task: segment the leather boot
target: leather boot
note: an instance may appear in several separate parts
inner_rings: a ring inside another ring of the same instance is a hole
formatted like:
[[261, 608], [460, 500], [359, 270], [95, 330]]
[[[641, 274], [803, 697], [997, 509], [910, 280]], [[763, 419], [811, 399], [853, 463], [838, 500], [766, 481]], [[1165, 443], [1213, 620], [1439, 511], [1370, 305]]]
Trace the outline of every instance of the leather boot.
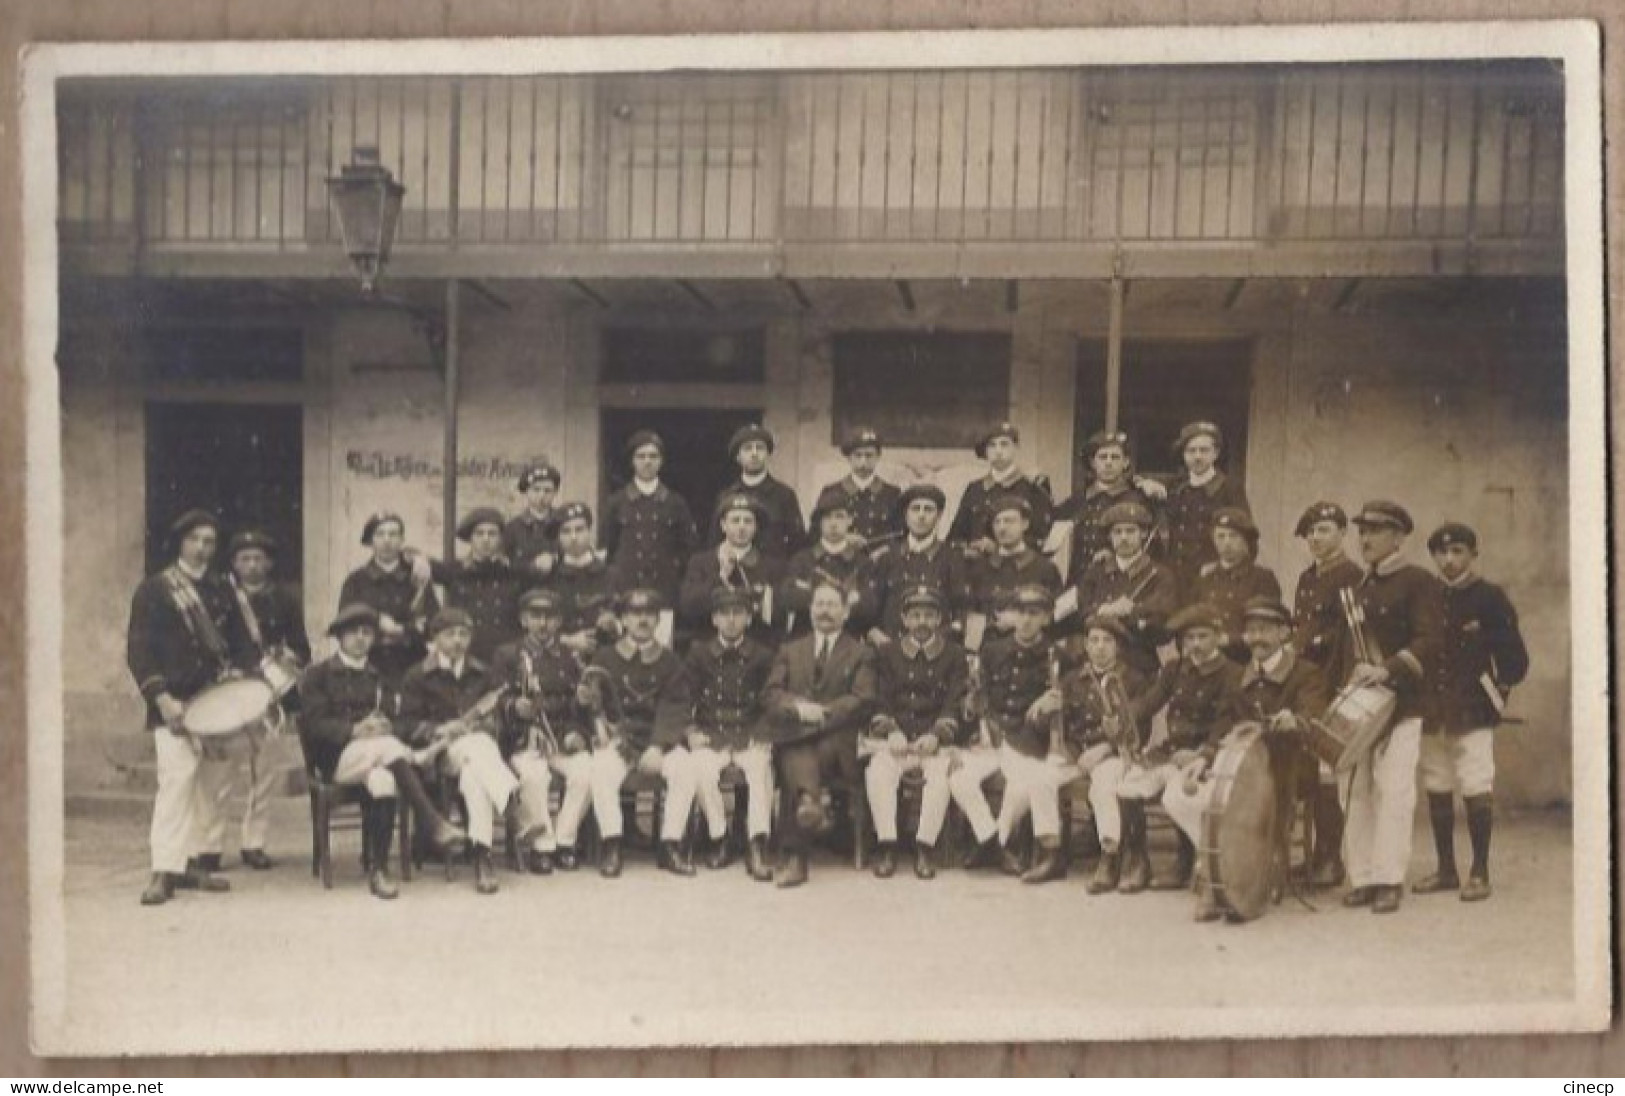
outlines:
[[1322, 889], [1338, 886], [1343, 880], [1345, 873], [1341, 855], [1341, 850], [1344, 827], [1344, 818], [1336, 786], [1320, 784], [1315, 791], [1314, 809], [1315, 840], [1313, 854], [1313, 866], [1310, 883], [1313, 887]]
[[1385, 885], [1375, 888], [1375, 893], [1372, 903], [1372, 912], [1376, 914], [1385, 914], [1395, 912], [1399, 909], [1404, 888], [1400, 885]]
[[964, 857], [961, 864], [963, 870], [972, 870], [996, 866], [1001, 862], [1000, 849], [996, 836], [976, 845]]
[[774, 875], [775, 885], [780, 888], [790, 888], [805, 884], [809, 877], [808, 857], [805, 850], [796, 850], [786, 852], [783, 862]]
[[553, 872], [555, 864], [553, 852], [532, 848], [526, 856], [526, 865], [529, 872], [535, 875], [549, 875]]
[[172, 877], [171, 882], [172, 890], [197, 890], [201, 892], [216, 893], [230, 892], [231, 888], [230, 881], [210, 873], [203, 865], [203, 856], [189, 861], [185, 872], [178, 876]]
[[1067, 866], [1061, 851], [1059, 839], [1051, 837], [1038, 838], [1038, 855], [1034, 864], [1020, 877], [1023, 883], [1036, 884], [1059, 880], [1065, 878]]
[[767, 839], [762, 834], [750, 837], [746, 851], [746, 870], [751, 879], [760, 882], [772, 882], [773, 872], [767, 860]]
[[450, 857], [460, 856], [467, 847], [467, 835], [443, 816], [428, 795], [415, 768], [408, 759], [402, 758], [391, 764], [388, 769], [396, 779], [399, 788], [412, 807], [418, 820], [428, 826], [427, 840], [437, 854]]
[[1460, 894], [1460, 901], [1483, 901], [1491, 896], [1488, 861], [1493, 825], [1493, 802], [1490, 793], [1466, 798], [1467, 820], [1473, 855], [1473, 860], [1467, 881]]
[[275, 864], [263, 849], [253, 848], [240, 849], [240, 857], [245, 866], [258, 871], [270, 870]]
[[1194, 845], [1185, 834], [1181, 831], [1176, 856], [1176, 861], [1170, 874], [1157, 873], [1148, 885], [1150, 889], [1156, 891], [1175, 891], [1189, 889], [1195, 862], [1195, 852]]
[[615, 878], [621, 874], [623, 866], [621, 838], [616, 837], [603, 839], [599, 866], [600, 874], [606, 878]]
[[204, 873], [213, 874], [220, 872], [222, 867], [222, 857], [220, 853], [203, 853], [194, 858], [196, 867]]
[[1122, 822], [1122, 853], [1123, 861], [1120, 872], [1118, 891], [1124, 894], [1136, 894], [1148, 889], [1150, 878], [1150, 869], [1147, 852], [1144, 802], [1136, 799], [1119, 799]]
[[559, 870], [568, 872], [577, 870], [580, 865], [579, 856], [574, 846], [560, 845], [553, 856], [553, 862]]
[[1413, 893], [1422, 895], [1459, 890], [1460, 885], [1454, 850], [1454, 807], [1452, 793], [1429, 793], [1427, 797], [1438, 866], [1437, 871], [1412, 886]]
[[935, 861], [935, 847], [931, 844], [917, 840], [915, 848], [915, 859], [914, 872], [917, 878], [924, 880], [930, 880], [935, 878], [937, 873]]
[[363, 804], [363, 825], [367, 837], [369, 872], [368, 884], [370, 893], [377, 898], [388, 900], [396, 898], [399, 892], [388, 871], [395, 819], [395, 801], [391, 799], [374, 799]]
[[895, 874], [896, 868], [896, 848], [894, 842], [882, 842], [877, 847], [873, 869], [873, 874], [878, 878], [889, 878]]
[[684, 877], [693, 877], [696, 873], [695, 868], [684, 853], [681, 844], [675, 841], [662, 841], [657, 854], [657, 864], [659, 868]]
[[1088, 893], [1095, 895], [1105, 894], [1118, 888], [1120, 873], [1120, 854], [1117, 848], [1104, 848], [1094, 873], [1087, 887]]
[[705, 860], [706, 867], [711, 870], [726, 870], [734, 861], [734, 853], [728, 835], [725, 834], [722, 838], [713, 840]]
[[1377, 892], [1380, 888], [1373, 886], [1359, 886], [1351, 889], [1341, 900], [1343, 906], [1350, 908], [1357, 908], [1370, 905], [1374, 902]]
[[1022, 858], [1008, 845], [1002, 843], [999, 847], [999, 865], [1002, 872], [1007, 875], [1020, 877], [1025, 872], [1026, 866]]
[[143, 906], [155, 906], [165, 904], [173, 895], [173, 886], [170, 875], [164, 872], [153, 872], [148, 885], [141, 895], [140, 902]]
[[476, 843], [474, 847], [475, 889], [481, 895], [495, 894], [499, 888], [490, 848]]

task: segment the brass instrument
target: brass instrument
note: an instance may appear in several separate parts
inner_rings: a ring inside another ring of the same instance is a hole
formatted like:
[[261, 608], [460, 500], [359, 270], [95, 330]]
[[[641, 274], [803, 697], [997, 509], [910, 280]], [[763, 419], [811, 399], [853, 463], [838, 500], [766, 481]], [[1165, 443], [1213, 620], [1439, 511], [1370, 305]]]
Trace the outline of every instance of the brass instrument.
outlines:
[[613, 719], [611, 713], [619, 707], [614, 694], [613, 682], [608, 671], [600, 666], [588, 666], [583, 672], [580, 684], [585, 691], [586, 706], [592, 717], [595, 749], [608, 748], [619, 736], [618, 719]]
[[497, 719], [501, 703], [511, 690], [511, 686], [504, 684], [484, 694], [458, 717], [464, 728], [456, 733], [438, 734], [430, 744], [414, 754], [414, 763], [423, 767], [436, 760], [455, 741], [469, 733], [484, 733], [495, 737], [497, 732]]
[[529, 722], [526, 737], [526, 748], [537, 752], [546, 758], [560, 754], [562, 750], [541, 702], [541, 690], [539, 678], [536, 673], [534, 659], [529, 650], [522, 647], [520, 651], [523, 670], [521, 686], [521, 697], [531, 701], [536, 713], [535, 718]]
[[1143, 744], [1140, 740], [1139, 731], [1129, 709], [1129, 702], [1120, 675], [1110, 671], [1101, 678], [1100, 685], [1104, 711], [1103, 728], [1107, 739], [1126, 764], [1139, 765], [1143, 763]]
[[977, 741], [980, 746], [991, 749], [994, 745], [991, 731], [986, 717], [987, 701], [979, 654], [971, 653], [967, 655], [968, 661], [969, 679], [965, 702], [965, 717], [977, 727]]

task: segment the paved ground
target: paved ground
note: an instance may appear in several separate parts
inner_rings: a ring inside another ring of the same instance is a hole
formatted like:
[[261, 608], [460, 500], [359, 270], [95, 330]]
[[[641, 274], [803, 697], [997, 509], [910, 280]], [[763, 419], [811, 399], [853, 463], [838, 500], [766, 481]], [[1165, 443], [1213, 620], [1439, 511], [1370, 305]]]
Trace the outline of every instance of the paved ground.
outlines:
[[759, 1040], [805, 1040], [805, 1015], [822, 1015], [830, 1039], [865, 1041], [934, 1030], [956, 1038], [1062, 1038], [1085, 1029], [1129, 1035], [1210, 1033], [1216, 1021], [1349, 1031], [1349, 1009], [1376, 1010], [1406, 1031], [1428, 1026], [1393, 1010], [1424, 1005], [1436, 1027], [1485, 1002], [1558, 1002], [1572, 995], [1570, 847], [1566, 814], [1509, 819], [1497, 833], [1495, 899], [1473, 907], [1449, 898], [1411, 898], [1394, 918], [1347, 911], [1326, 899], [1317, 913], [1289, 901], [1248, 926], [1193, 925], [1188, 895], [1087, 896], [1081, 871], [1062, 884], [1027, 888], [993, 874], [949, 871], [927, 885], [907, 875], [881, 882], [827, 858], [815, 864], [813, 884], [794, 893], [754, 884], [738, 869], [689, 881], [659, 873], [640, 855], [614, 883], [587, 872], [542, 879], [503, 874], [501, 895], [477, 897], [467, 869], [453, 886], [434, 873], [413, 882], [393, 904], [371, 899], [362, 886], [352, 837], [337, 847], [338, 886], [326, 894], [308, 873], [307, 829], [297, 800], [282, 804], [271, 852], [281, 861], [269, 874], [232, 868], [230, 896], [185, 895], [156, 910], [137, 906], [145, 876], [142, 826], [114, 818], [77, 818], [68, 824], [66, 1042], [89, 1052], [197, 1050], [200, 1040], [237, 1050], [303, 1047], [585, 1044], [609, 1041], [706, 1042], [746, 1026]]

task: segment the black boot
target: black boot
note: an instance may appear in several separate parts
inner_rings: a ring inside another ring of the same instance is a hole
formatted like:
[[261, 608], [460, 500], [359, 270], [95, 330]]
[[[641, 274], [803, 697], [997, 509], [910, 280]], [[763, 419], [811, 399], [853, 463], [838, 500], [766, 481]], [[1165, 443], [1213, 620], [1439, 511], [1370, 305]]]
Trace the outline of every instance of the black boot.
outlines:
[[767, 838], [761, 834], [749, 838], [746, 853], [746, 862], [747, 872], [752, 879], [759, 882], [771, 882], [773, 878], [773, 871], [767, 860]]
[[197, 869], [208, 874], [220, 873], [222, 866], [222, 857], [220, 853], [203, 853], [194, 858]]
[[1418, 894], [1427, 894], [1458, 890], [1460, 885], [1454, 850], [1454, 807], [1452, 794], [1428, 792], [1429, 814], [1435, 843], [1438, 867], [1435, 873], [1413, 885], [1412, 892]]
[[549, 875], [553, 872], [555, 864], [554, 853], [547, 851], [531, 848], [526, 855], [526, 865], [530, 873], [536, 875]]
[[141, 904], [145, 906], [154, 906], [161, 905], [168, 901], [173, 895], [173, 884], [170, 874], [163, 872], [154, 872], [140, 899]]
[[657, 854], [657, 864], [659, 868], [684, 877], [693, 877], [696, 873], [695, 868], [684, 853], [681, 843], [674, 841], [662, 841]]
[[205, 866], [206, 857], [201, 856], [188, 861], [185, 872], [180, 875], [171, 878], [172, 890], [197, 890], [201, 892], [219, 893], [228, 892], [231, 888], [229, 881], [214, 874]]
[[377, 898], [388, 900], [398, 897], [398, 889], [388, 872], [395, 820], [395, 802], [392, 797], [368, 800], [363, 805], [363, 822], [364, 834], [367, 839], [369, 872], [368, 883], [370, 893]]
[[996, 837], [991, 837], [987, 840], [979, 843], [968, 852], [963, 859], [961, 866], [964, 870], [971, 870], [996, 866], [1000, 863], [1000, 847]]
[[621, 874], [623, 865], [622, 856], [621, 837], [603, 838], [599, 867], [600, 873], [604, 878], [615, 878]]
[[873, 869], [874, 875], [878, 878], [889, 878], [895, 874], [896, 868], [896, 847], [894, 842], [881, 842], [877, 847]]
[[560, 845], [553, 856], [553, 862], [560, 871], [574, 871], [578, 869], [580, 862], [578, 854], [574, 846]]
[[1178, 845], [1175, 864], [1170, 874], [1156, 874], [1148, 885], [1150, 889], [1156, 891], [1175, 891], [1189, 889], [1195, 862], [1195, 850], [1193, 842], [1181, 831], [1178, 836]]
[[396, 779], [399, 789], [411, 805], [419, 822], [428, 827], [427, 840], [436, 853], [450, 857], [460, 856], [468, 844], [466, 834], [447, 820], [440, 812], [427, 793], [415, 768], [409, 760], [402, 758], [391, 764], [388, 769]]
[[1465, 802], [1473, 859], [1467, 882], [1460, 895], [1461, 901], [1481, 901], [1491, 896], [1488, 862], [1493, 825], [1493, 801], [1490, 793], [1468, 797]]
[[487, 895], [496, 893], [499, 888], [490, 847], [480, 844], [474, 844], [475, 887], [478, 894]]
[[1034, 864], [1020, 877], [1023, 883], [1036, 884], [1063, 879], [1067, 871], [1067, 866], [1057, 837], [1038, 838], [1038, 855]]
[[724, 834], [721, 838], [713, 840], [705, 860], [707, 868], [713, 870], [724, 870], [734, 862], [734, 854], [728, 835]]
[[774, 883], [781, 888], [790, 888], [805, 884], [809, 877], [808, 855], [804, 849], [786, 851], [783, 862], [774, 875]]
[[1316, 789], [1314, 801], [1314, 816], [1315, 836], [1311, 885], [1317, 888], [1330, 888], [1340, 885], [1345, 874], [1341, 854], [1344, 825], [1344, 818], [1336, 786], [1321, 784]]
[[934, 879], [937, 873], [935, 862], [935, 849], [933, 845], [917, 840], [915, 848], [915, 859], [914, 872], [917, 878], [924, 880]]
[[1117, 888], [1120, 875], [1120, 853], [1117, 847], [1103, 847], [1102, 853], [1093, 876], [1087, 886], [1088, 893], [1098, 895], [1110, 892]]
[[1122, 822], [1122, 861], [1118, 886], [1118, 892], [1125, 894], [1141, 893], [1149, 887], [1150, 869], [1148, 858], [1144, 801], [1136, 799], [1119, 799]]

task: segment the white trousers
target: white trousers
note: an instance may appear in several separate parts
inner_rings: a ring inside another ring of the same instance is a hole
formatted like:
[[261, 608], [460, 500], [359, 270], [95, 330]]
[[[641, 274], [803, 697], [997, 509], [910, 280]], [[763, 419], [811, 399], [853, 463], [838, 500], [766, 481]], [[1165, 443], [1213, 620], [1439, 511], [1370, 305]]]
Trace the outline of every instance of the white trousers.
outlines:
[[1428, 793], [1445, 794], [1459, 791], [1464, 798], [1487, 794], [1493, 790], [1494, 770], [1494, 731], [1488, 727], [1459, 734], [1440, 732], [1422, 735], [1420, 750], [1420, 763], [1424, 788]]
[[551, 853], [558, 847], [550, 806], [552, 783], [552, 771], [548, 761], [539, 751], [523, 750], [511, 755], [507, 764], [518, 780], [519, 823], [521, 830], [533, 832], [531, 846], [534, 851]]
[[556, 843], [558, 847], [574, 849], [578, 839], [580, 828], [592, 803], [592, 779], [593, 755], [585, 750], [570, 754], [556, 754], [552, 760], [552, 767], [566, 781], [556, 822]]
[[1103, 847], [1109, 850], [1116, 848], [1120, 844], [1122, 826], [1118, 795], [1125, 768], [1123, 758], [1114, 755], [1097, 764], [1090, 773], [1088, 796], [1097, 832]]
[[337, 760], [333, 776], [334, 783], [341, 785], [364, 785], [369, 795], [376, 799], [397, 797], [398, 793], [397, 781], [389, 766], [400, 760], [411, 760], [412, 750], [403, 742], [389, 733], [353, 740], [347, 744]]
[[205, 836], [215, 828], [216, 803], [210, 784], [220, 778], [217, 770], [224, 768], [228, 762], [203, 759], [193, 739], [185, 733], [176, 734], [161, 726], [153, 731], [156, 762], [157, 786], [150, 829], [151, 864], [153, 872], [184, 873], [189, 858], [202, 852]]
[[1421, 718], [1413, 717], [1396, 724], [1385, 743], [1357, 764], [1345, 779], [1348, 807], [1345, 827], [1344, 858], [1351, 882], [1355, 887], [1403, 884], [1410, 857], [1421, 732]]
[[227, 754], [222, 762], [204, 764], [198, 775], [205, 794], [216, 806], [202, 838], [201, 852], [215, 854], [223, 853], [227, 823], [227, 807], [239, 784], [247, 784], [239, 845], [243, 849], [265, 849], [268, 832], [270, 805], [282, 785], [287, 770], [301, 767], [297, 732], [290, 723], [276, 736], [269, 735], [261, 726], [235, 737], [225, 748]]
[[1169, 817], [1194, 845], [1201, 847], [1202, 817], [1213, 796], [1216, 783], [1213, 779], [1204, 779], [1197, 782], [1193, 792], [1186, 793], [1184, 774], [1176, 772], [1166, 783], [1161, 801]]
[[727, 833], [726, 809], [720, 783], [724, 771], [730, 764], [737, 767], [744, 776], [748, 793], [746, 828], [749, 837], [765, 837], [769, 833], [775, 794], [771, 749], [765, 744], [753, 744], [743, 749], [707, 748], [690, 751], [696, 782], [696, 796], [712, 840], [721, 840]]
[[1061, 828], [1059, 797], [1061, 788], [1080, 777], [1081, 773], [1075, 764], [1047, 758], [1033, 758], [1014, 749], [1007, 744], [1001, 747], [1001, 765], [1007, 782], [996, 829], [1001, 843], [1008, 843], [1020, 822], [1031, 812], [1034, 835], [1041, 838], [1058, 838]]
[[984, 790], [984, 785], [991, 777], [1000, 772], [1000, 753], [991, 747], [978, 745], [954, 750], [948, 784], [952, 799], [960, 807], [972, 829], [978, 845], [991, 840], [997, 832], [997, 826]]
[[[653, 762], [647, 752], [638, 759], [637, 771], [646, 776], [659, 775], [665, 782], [665, 802], [660, 827], [661, 841], [677, 841], [682, 839], [696, 793], [696, 771], [692, 757], [686, 748], [676, 747], [661, 755], [658, 762]], [[602, 837], [612, 839], [621, 837], [623, 832], [620, 791], [632, 769], [618, 749], [601, 749], [592, 754], [591, 782], [593, 811]]]
[[483, 733], [469, 733], [455, 740], [445, 751], [442, 764], [447, 774], [455, 778], [468, 813], [467, 832], [472, 843], [489, 849], [493, 846], [494, 816], [505, 811], [520, 783], [502, 759], [495, 739]]
[[870, 758], [865, 774], [866, 791], [877, 839], [884, 843], [894, 843], [897, 839], [898, 793], [904, 773], [917, 770], [923, 774], [924, 780], [916, 839], [923, 845], [935, 846], [946, 818], [951, 795], [949, 781], [950, 756], [944, 750], [924, 758], [913, 755], [898, 756], [884, 749]]

